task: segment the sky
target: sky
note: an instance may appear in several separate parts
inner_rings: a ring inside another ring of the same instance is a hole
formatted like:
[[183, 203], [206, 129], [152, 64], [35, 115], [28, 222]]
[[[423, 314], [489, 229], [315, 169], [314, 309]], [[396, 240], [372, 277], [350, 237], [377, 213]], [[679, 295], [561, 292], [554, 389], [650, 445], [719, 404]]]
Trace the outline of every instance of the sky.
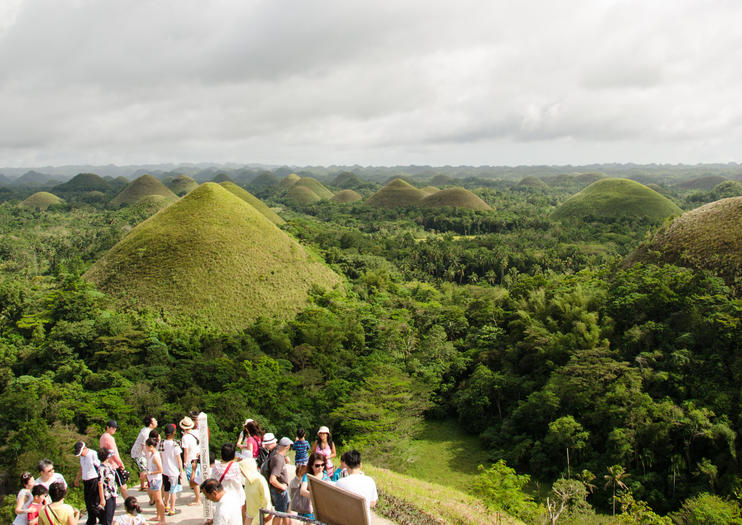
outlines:
[[469, 0], [0, 0], [0, 166], [35, 166], [73, 164], [126, 164], [172, 162], [228, 162], [291, 165], [495, 165], [582, 164], [606, 162], [665, 163], [737, 162], [742, 160], [742, 30], [742, 1]]

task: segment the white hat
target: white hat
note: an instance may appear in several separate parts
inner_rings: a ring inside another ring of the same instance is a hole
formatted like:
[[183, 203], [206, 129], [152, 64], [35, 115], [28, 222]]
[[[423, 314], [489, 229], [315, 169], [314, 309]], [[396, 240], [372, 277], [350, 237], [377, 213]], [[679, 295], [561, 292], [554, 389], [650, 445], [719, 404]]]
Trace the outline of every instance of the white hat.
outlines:
[[265, 433], [263, 437], [263, 442], [262, 440], [263, 445], [269, 444], [276, 443], [276, 439], [273, 433]]
[[325, 433], [330, 434], [330, 431], [328, 427], [326, 426], [321, 426], [318, 431], [317, 434]]
[[248, 419], [247, 418], [243, 424], [243, 426], [246, 426], [249, 422], [253, 422], [254, 420], [249, 418]]
[[193, 421], [190, 417], [186, 416], [179, 423], [180, 428], [184, 430], [189, 430], [193, 429], [195, 425]]

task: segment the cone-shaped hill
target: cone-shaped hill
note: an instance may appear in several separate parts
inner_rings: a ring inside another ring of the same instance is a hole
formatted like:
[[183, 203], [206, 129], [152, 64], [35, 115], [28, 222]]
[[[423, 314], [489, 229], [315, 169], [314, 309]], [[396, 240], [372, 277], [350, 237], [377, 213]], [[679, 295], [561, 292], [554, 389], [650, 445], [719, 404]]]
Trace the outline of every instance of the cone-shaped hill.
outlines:
[[110, 192], [114, 187], [112, 184], [96, 174], [88, 173], [79, 173], [67, 182], [54, 186], [53, 191], [60, 193], [82, 193], [92, 191]]
[[463, 208], [482, 211], [492, 209], [487, 203], [470, 191], [460, 187], [453, 187], [447, 189], [441, 190], [426, 197], [420, 202], [421, 206], [428, 207], [444, 207]]
[[211, 182], [219, 183], [226, 182], [234, 182], [234, 181], [231, 177], [224, 173], [219, 173], [211, 179]]
[[258, 211], [275, 224], [280, 225], [286, 222], [274, 211], [262, 201], [244, 189], [231, 182], [222, 182], [220, 185], [255, 208]]
[[440, 191], [440, 189], [434, 186], [426, 186], [421, 189], [421, 191], [426, 195], [431, 195], [439, 191]]
[[366, 200], [366, 204], [378, 207], [393, 207], [412, 206], [419, 205], [422, 200], [426, 195], [424, 192], [398, 177], [388, 183], [368, 199]]
[[222, 328], [244, 328], [259, 316], [285, 316], [300, 309], [306, 303], [308, 291], [314, 284], [330, 288], [341, 282], [340, 278], [323, 263], [315, 260], [294, 240], [246, 202], [215, 183], [206, 183], [136, 227], [90, 268], [85, 277], [104, 291], [131, 305], [144, 305], [159, 311], [171, 322], [201, 323]]
[[168, 199], [173, 202], [179, 198], [161, 182], [157, 179], [150, 175], [145, 174], [133, 181], [117, 195], [112, 200], [109, 205], [113, 208], [117, 208], [123, 205], [130, 205], [134, 204], [144, 197], [154, 195], [160, 195]]
[[442, 174], [438, 174], [433, 177], [430, 181], [431, 185], [436, 186], [444, 186], [453, 184], [456, 181], [452, 177]]
[[182, 196], [188, 193], [197, 187], [198, 187], [198, 183], [193, 179], [186, 175], [178, 175], [167, 183], [167, 187], [177, 196]]
[[724, 199], [710, 203], [685, 213], [657, 231], [650, 240], [644, 243], [631, 254], [627, 260], [629, 264], [640, 261], [654, 263], [668, 263], [695, 268], [714, 270], [730, 284], [742, 278], [742, 196]]
[[354, 190], [346, 189], [340, 191], [333, 196], [332, 200], [336, 202], [344, 203], [348, 203], [355, 202], [362, 200], [362, 196]]
[[339, 188], [348, 189], [356, 188], [362, 185], [363, 183], [359, 177], [355, 173], [349, 172], [342, 172], [335, 177], [332, 182], [331, 185]]
[[309, 188], [305, 186], [297, 184], [288, 189], [285, 195], [285, 198], [288, 202], [300, 205], [308, 205], [322, 200], [321, 197]]
[[292, 173], [281, 179], [278, 184], [281, 189], [287, 189], [291, 187], [301, 180], [300, 176], [294, 173]]
[[301, 177], [292, 187], [302, 186], [310, 190], [322, 199], [331, 199], [334, 195], [331, 191], [327, 189], [324, 185], [317, 180], [311, 177]]
[[37, 192], [27, 198], [19, 204], [19, 207], [30, 209], [45, 210], [51, 206], [63, 203], [64, 201], [52, 193], [46, 192]]
[[534, 176], [525, 176], [518, 184], [519, 187], [542, 188], [547, 188], [548, 186], [544, 181]]
[[607, 220], [626, 217], [645, 218], [656, 221], [675, 215], [680, 215], [683, 211], [668, 199], [655, 191], [634, 180], [614, 178], [605, 178], [597, 181], [571, 197], [553, 212], [552, 217], [559, 220], [571, 219], [584, 220]]

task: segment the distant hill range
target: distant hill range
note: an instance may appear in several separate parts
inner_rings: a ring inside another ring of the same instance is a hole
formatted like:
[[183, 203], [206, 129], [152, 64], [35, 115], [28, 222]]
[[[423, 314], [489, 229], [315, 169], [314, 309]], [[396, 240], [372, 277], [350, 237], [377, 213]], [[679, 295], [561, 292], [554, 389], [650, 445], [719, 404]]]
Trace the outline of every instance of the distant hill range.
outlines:
[[184, 195], [196, 188], [198, 184], [195, 180], [190, 177], [182, 174], [177, 176], [172, 179], [166, 184], [169, 189], [179, 197]]
[[420, 189], [401, 179], [397, 178], [391, 181], [364, 202], [368, 205], [378, 207], [397, 207], [408, 206], [437, 208], [442, 207], [462, 208], [482, 211], [492, 209], [487, 203], [470, 191], [460, 187], [454, 187], [441, 190], [435, 187], [430, 186]]
[[65, 183], [59, 184], [53, 187], [53, 191], [59, 193], [81, 193], [93, 191], [110, 192], [114, 189], [114, 185], [108, 181], [96, 174], [88, 173], [81, 173], [76, 175], [71, 179]]
[[725, 177], [718, 175], [712, 175], [693, 179], [677, 184], [677, 187], [685, 189], [691, 189], [710, 190], [719, 184], [727, 180]]

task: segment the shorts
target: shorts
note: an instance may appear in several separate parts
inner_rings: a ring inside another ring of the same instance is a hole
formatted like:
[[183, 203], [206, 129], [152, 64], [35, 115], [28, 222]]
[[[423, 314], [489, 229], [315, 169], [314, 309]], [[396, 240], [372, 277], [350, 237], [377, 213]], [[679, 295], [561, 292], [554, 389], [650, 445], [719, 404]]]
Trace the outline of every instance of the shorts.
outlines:
[[168, 476], [170, 475], [163, 475], [163, 490], [171, 494], [176, 494], [182, 491], [182, 487], [179, 482], [180, 475]]
[[296, 466], [307, 465], [308, 461], [308, 458], [306, 458], [302, 460], [295, 460], [295, 464]]
[[185, 468], [186, 476], [189, 481], [194, 484], [199, 484], [203, 481], [201, 475], [201, 467], [199, 462], [197, 465], [195, 475], [193, 474], [192, 469], [192, 465], [189, 463]]
[[290, 499], [289, 495], [288, 490], [284, 491], [280, 491], [276, 488], [271, 485], [270, 488], [270, 493], [272, 502], [276, 511], [281, 512], [288, 512], [290, 504]]
[[145, 457], [140, 457], [138, 458], [133, 458], [136, 466], [139, 472], [142, 473], [146, 473], [147, 471], [147, 461]]
[[149, 486], [149, 490], [152, 491], [156, 491], [161, 490], [163, 483], [162, 477], [160, 476], [159, 476], [155, 478], [149, 478], [148, 476]]

